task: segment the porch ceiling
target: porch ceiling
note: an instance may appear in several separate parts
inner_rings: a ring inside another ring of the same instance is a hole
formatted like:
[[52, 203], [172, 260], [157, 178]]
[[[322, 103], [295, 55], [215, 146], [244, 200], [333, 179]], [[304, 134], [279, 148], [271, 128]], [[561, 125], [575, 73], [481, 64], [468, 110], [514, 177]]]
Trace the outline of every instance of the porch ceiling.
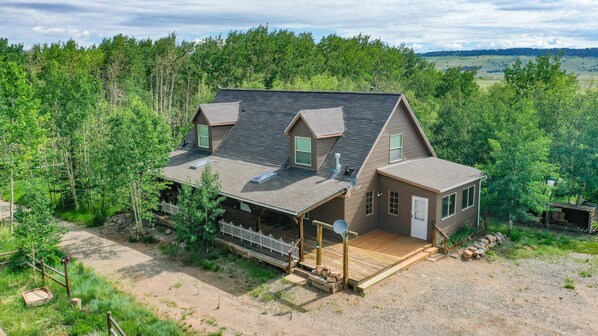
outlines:
[[[195, 184], [199, 182], [201, 175], [205, 168], [191, 169], [191, 164], [199, 159], [210, 158], [212, 171], [219, 174], [221, 182], [221, 193], [225, 196], [296, 216], [303, 213], [315, 205], [341, 194], [350, 186], [349, 182], [335, 180], [316, 175], [315, 172], [292, 168], [288, 169], [282, 169], [278, 167], [254, 164], [213, 155], [209, 156], [196, 151], [177, 150], [171, 154], [169, 164], [163, 171], [166, 178], [180, 183], [188, 183]], [[251, 179], [263, 173], [275, 171], [277, 176], [259, 184], [250, 182]]]
[[457, 187], [484, 178], [483, 172], [474, 168], [434, 157], [428, 157], [391, 164], [377, 169], [379, 174], [410, 184], [438, 193], [442, 193]]

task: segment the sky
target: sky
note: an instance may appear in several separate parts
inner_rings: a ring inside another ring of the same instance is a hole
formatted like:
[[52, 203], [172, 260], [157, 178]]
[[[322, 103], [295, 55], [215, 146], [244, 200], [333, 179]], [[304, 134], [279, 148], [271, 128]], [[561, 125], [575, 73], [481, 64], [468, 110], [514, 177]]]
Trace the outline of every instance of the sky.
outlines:
[[568, 47], [573, 48], [598, 47], [598, 0], [491, 0], [485, 1], [463, 0], [358, 0], [330, 1], [214, 0], [177, 1], [163, 0], [78, 0], [22, 1], [0, 0], [0, 37], [7, 37], [11, 43], [21, 43], [28, 47], [37, 43], [49, 43], [73, 39], [86, 46], [100, 43], [104, 39], [120, 33], [134, 37], [157, 39], [175, 31], [182, 40], [193, 41], [220, 34], [226, 35], [231, 30], [246, 30], [259, 25], [267, 25], [273, 29], [287, 29], [297, 32], [311, 31], [316, 40], [333, 33], [347, 38], [361, 33], [397, 46], [402, 43], [418, 52], [442, 50], [494, 49], [519, 47], [552, 48]]

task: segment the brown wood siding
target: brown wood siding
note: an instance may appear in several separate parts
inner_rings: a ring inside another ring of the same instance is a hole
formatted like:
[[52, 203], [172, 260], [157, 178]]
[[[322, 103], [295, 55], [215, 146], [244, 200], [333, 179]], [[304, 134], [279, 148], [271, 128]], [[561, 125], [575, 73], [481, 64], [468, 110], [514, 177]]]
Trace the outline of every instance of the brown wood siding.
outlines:
[[327, 156], [329, 154], [332, 147], [335, 143], [338, 138], [336, 137], [330, 137], [332, 138], [315, 139], [316, 145], [316, 166], [318, 170], [322, 164]]
[[[403, 148], [403, 160], [433, 156], [428, 150], [424, 140], [418, 133], [416, 124], [409, 118], [409, 113], [405, 105], [400, 103], [390, 117], [387, 124], [382, 130], [377, 142], [375, 143], [362, 167], [358, 174], [358, 181], [356, 185], [347, 196], [345, 206], [345, 218], [350, 224], [352, 230], [362, 233], [372, 230], [378, 227], [380, 211], [377, 203], [386, 196], [377, 197], [375, 192], [379, 191], [378, 176], [375, 169], [389, 164], [389, 156], [390, 134], [404, 133]], [[368, 191], [374, 191], [374, 215], [365, 216], [365, 193]]]
[[406, 160], [424, 157], [428, 157], [432, 156], [428, 150], [424, 140], [420, 136], [416, 125], [411, 119], [405, 105], [401, 103], [396, 109], [387, 125], [382, 131], [378, 143], [374, 146], [372, 155], [370, 155], [370, 159], [377, 163], [377, 167], [383, 166], [390, 163], [390, 136], [403, 133], [403, 155], [402, 161]]
[[[480, 181], [476, 181], [453, 189], [438, 195], [437, 198], [437, 204], [436, 221], [445, 233], [449, 236], [459, 230], [459, 228], [465, 224], [477, 226], [479, 199], [478, 201]], [[442, 214], [442, 198], [456, 192], [456, 199], [455, 214], [445, 220], [441, 220]], [[475, 184], [474, 199], [474, 206], [463, 211], [462, 210], [462, 190], [469, 187]], [[436, 239], [440, 240], [443, 238], [438, 235]]]
[[232, 125], [224, 125], [220, 126], [215, 126], [209, 127], [210, 137], [210, 147], [212, 150], [212, 152], [217, 152], [219, 146], [221, 142], [232, 127]]
[[[311, 132], [304, 121], [300, 117], [293, 127], [289, 132], [290, 139], [290, 165], [298, 168], [316, 170], [315, 167], [317, 160], [317, 155], [316, 142]], [[312, 166], [299, 165], [295, 164], [295, 136], [298, 136], [312, 138], [311, 144], [312, 158]]]
[[344, 213], [344, 199], [341, 197], [337, 197], [322, 205], [310, 211], [310, 220], [318, 220], [327, 223], [332, 224], [335, 220], [339, 219], [343, 219]]
[[[418, 196], [428, 199], [428, 223], [436, 218], [437, 194], [433, 192], [384, 176], [378, 176], [379, 186], [379, 191], [383, 194], [378, 198], [379, 228], [405, 235], [411, 235], [411, 222], [412, 196]], [[397, 191], [399, 196], [398, 209], [398, 215], [392, 215], [388, 213], [389, 203], [389, 191]], [[432, 240], [432, 228], [430, 224], [428, 228], [428, 240]]]

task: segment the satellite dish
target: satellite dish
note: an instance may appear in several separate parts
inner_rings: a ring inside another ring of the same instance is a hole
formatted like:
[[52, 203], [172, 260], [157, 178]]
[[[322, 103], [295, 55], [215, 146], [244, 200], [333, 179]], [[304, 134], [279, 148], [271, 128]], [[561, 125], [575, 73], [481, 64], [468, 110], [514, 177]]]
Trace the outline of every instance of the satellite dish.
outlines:
[[335, 233], [339, 234], [344, 237], [346, 233], [348, 230], [348, 224], [345, 220], [341, 219], [337, 220], [333, 223], [333, 229]]

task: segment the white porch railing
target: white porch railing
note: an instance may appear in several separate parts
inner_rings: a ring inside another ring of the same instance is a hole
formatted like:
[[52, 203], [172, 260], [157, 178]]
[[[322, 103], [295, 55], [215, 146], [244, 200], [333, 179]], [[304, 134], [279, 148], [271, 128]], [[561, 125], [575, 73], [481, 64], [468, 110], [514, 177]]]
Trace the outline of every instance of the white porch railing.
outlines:
[[165, 202], [161, 202], [160, 205], [160, 210], [164, 212], [172, 215], [177, 213], [179, 212], [179, 208], [177, 206], [170, 203]]
[[[287, 243], [282, 238], [276, 239], [271, 234], [267, 235], [261, 232], [257, 232], [250, 228], [245, 228], [241, 225], [236, 225], [231, 222], [229, 223], [222, 220], [220, 222], [220, 231], [225, 234], [241, 239], [241, 241], [246, 241], [253, 245], [257, 245], [272, 252], [279, 253], [284, 256], [288, 254], [294, 243]], [[292, 255], [295, 259], [299, 259], [299, 253], [298, 249], [293, 249]]]

